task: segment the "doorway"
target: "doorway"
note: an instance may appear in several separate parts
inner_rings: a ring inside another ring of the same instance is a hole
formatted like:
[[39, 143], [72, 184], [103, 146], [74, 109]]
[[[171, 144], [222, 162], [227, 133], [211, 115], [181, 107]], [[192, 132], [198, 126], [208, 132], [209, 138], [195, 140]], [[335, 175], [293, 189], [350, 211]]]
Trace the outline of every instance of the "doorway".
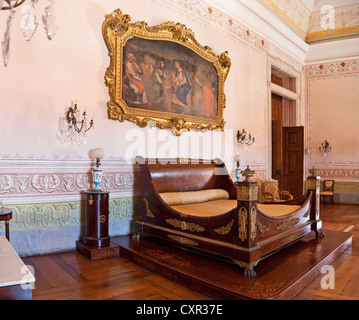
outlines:
[[272, 168], [271, 175], [273, 179], [278, 180], [278, 185], [280, 190], [288, 190], [294, 197], [301, 196], [303, 189], [304, 157], [304, 128], [301, 126], [296, 126], [296, 102], [281, 94], [281, 91], [290, 90], [293, 88], [293, 79], [279, 74], [272, 73], [271, 78], [271, 82], [277, 86], [286, 90], [276, 90], [276, 93], [271, 92], [271, 117], [272, 155], [271, 153]]

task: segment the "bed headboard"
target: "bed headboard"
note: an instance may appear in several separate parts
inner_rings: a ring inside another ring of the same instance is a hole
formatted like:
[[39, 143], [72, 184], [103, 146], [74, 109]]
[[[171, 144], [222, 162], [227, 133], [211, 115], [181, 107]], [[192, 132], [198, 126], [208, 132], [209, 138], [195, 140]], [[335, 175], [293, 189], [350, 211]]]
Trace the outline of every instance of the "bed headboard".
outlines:
[[141, 166], [141, 179], [152, 181], [158, 193], [167, 192], [177, 192], [194, 191], [210, 189], [225, 189], [231, 194], [235, 188], [231, 191], [233, 184], [230, 179], [226, 168], [223, 162], [219, 159], [209, 160], [157, 159], [145, 159], [142, 157], [136, 157], [136, 162]]

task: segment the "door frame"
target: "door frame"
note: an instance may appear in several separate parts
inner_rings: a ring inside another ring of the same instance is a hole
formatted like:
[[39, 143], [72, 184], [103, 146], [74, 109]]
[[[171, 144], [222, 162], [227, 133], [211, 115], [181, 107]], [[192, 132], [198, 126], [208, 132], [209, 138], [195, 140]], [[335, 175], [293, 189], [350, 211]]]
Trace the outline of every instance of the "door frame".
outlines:
[[[304, 150], [307, 143], [305, 125], [305, 105], [302, 98], [302, 94], [304, 86], [304, 77], [303, 66], [294, 61], [289, 61], [286, 56], [281, 57], [277, 56], [273, 56], [269, 54], [267, 61], [267, 95], [268, 99], [267, 103], [268, 107], [267, 117], [268, 153], [267, 158], [268, 164], [267, 170], [269, 179], [272, 177], [272, 105], [272, 92], [287, 99], [291, 100], [295, 107], [295, 122], [293, 126], [304, 126]], [[295, 85], [294, 92], [271, 82], [271, 77], [273, 72], [280, 73], [289, 77], [294, 81]], [[303, 175], [305, 175], [306, 169], [306, 154], [304, 151]]]

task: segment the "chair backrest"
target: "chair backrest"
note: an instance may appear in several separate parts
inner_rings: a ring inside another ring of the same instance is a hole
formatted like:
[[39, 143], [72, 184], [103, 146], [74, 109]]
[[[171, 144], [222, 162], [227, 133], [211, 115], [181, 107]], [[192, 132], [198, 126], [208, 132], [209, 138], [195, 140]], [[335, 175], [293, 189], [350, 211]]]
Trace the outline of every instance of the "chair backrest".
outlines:
[[267, 180], [263, 180], [261, 184], [260, 190], [262, 199], [261, 198], [262, 201], [266, 200], [270, 200], [268, 199], [266, 199], [264, 193], [268, 193], [272, 194], [274, 201], [280, 200], [278, 184], [278, 181], [273, 179], [269, 179]]
[[334, 189], [334, 180], [324, 180], [323, 183], [323, 191], [332, 191], [333, 193]]

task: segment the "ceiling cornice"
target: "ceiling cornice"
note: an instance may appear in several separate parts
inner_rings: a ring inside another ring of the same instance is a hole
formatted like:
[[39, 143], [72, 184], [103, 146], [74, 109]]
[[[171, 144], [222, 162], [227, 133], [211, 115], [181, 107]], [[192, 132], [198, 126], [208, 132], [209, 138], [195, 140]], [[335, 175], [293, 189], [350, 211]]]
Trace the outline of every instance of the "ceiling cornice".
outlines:
[[[263, 4], [261, 0], [254, 1], [252, 0], [205, 0], [208, 4], [212, 5], [223, 12], [232, 17], [270, 42], [303, 64], [319, 62], [335, 59], [356, 59], [359, 55], [359, 37], [345, 37], [330, 39], [333, 41], [318, 41], [307, 43], [304, 38], [289, 25], [288, 21], [284, 21], [276, 14]], [[306, 11], [315, 8], [312, 6], [303, 5]]]
[[259, 2], [251, 0], [204, 0], [209, 4], [215, 7], [229, 16], [232, 17], [276, 46], [300, 62], [304, 62], [309, 48], [308, 44], [302, 39], [280, 19], [273, 14], [269, 14], [269, 10], [259, 3]]

